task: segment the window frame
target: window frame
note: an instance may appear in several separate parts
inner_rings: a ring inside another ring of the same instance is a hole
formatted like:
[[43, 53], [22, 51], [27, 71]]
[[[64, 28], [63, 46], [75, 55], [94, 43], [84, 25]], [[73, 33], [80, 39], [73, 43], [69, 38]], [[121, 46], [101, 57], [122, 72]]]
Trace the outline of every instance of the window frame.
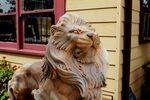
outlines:
[[16, 2], [16, 12], [5, 14], [0, 14], [0, 16], [8, 16], [15, 15], [16, 25], [16, 42], [6, 42], [0, 41], [0, 51], [8, 52], [12, 53], [27, 54], [32, 55], [43, 56], [45, 51], [45, 46], [47, 45], [41, 44], [32, 44], [24, 43], [23, 41], [24, 37], [23, 33], [24, 35], [23, 28], [24, 30], [23, 24], [24, 24], [21, 18], [22, 18], [21, 15], [23, 14], [40, 13], [49, 12], [53, 12], [55, 16], [54, 15], [55, 19], [55, 24], [58, 21], [59, 17], [63, 15], [65, 12], [65, 0], [61, 0], [61, 3], [60, 0], [54, 0], [54, 5], [53, 9], [36, 10], [30, 11], [23, 11], [21, 8], [21, 4], [22, 6], [21, 0], [15, 0]]
[[143, 10], [144, 10], [142, 6], [142, 4], [143, 0], [140, 0], [140, 17], [139, 30], [139, 43], [141, 44], [146, 43], [150, 43], [150, 40], [144, 40], [144, 35], [142, 31], [144, 30], [142, 30], [143, 26], [143, 21], [144, 19], [143, 12], [144, 14]]

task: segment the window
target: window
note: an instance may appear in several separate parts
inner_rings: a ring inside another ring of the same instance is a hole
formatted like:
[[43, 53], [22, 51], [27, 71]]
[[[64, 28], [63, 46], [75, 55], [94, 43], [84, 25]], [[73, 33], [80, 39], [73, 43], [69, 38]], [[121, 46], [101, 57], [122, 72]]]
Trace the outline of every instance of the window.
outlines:
[[43, 55], [45, 47], [46, 46], [44, 45], [48, 43], [48, 39], [50, 35], [50, 32], [49, 32], [51, 25], [56, 23], [58, 19], [64, 12], [64, 0], [17, 0], [0, 0], [0, 51], [5, 51], [18, 53], [31, 54]]
[[[23, 4], [22, 2], [23, 5], [22, 9], [26, 11], [32, 10], [45, 9], [52, 9], [53, 7], [53, 0], [23, 0]], [[30, 7], [30, 5], [31, 5], [31, 6]]]
[[54, 17], [53, 13], [46, 13], [42, 14], [39, 14], [27, 15], [23, 17], [24, 27], [25, 40], [24, 38], [25, 43], [34, 43], [43, 44], [47, 44], [48, 40], [49, 35], [50, 37], [49, 31], [52, 24], [54, 24]]
[[15, 42], [16, 40], [16, 34], [15, 19], [15, 14], [14, 14], [16, 10], [16, 6], [15, 8], [16, 5], [15, 0], [0, 0], [0, 14], [3, 15], [10, 15], [8, 16], [0, 16], [0, 41], [8, 41]]
[[150, 0], [141, 0], [141, 6], [140, 21], [140, 27], [139, 30], [140, 28], [140, 33], [139, 37], [140, 43], [150, 42]]
[[3, 17], [5, 16], [0, 16], [0, 41], [5, 41], [16, 42], [16, 33], [15, 20], [15, 16], [7, 16]]

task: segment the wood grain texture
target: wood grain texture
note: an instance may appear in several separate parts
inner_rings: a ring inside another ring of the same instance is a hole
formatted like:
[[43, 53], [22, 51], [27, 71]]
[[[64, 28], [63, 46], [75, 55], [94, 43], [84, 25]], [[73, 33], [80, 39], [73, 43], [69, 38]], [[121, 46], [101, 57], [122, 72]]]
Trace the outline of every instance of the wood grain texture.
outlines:
[[98, 32], [99, 36], [116, 36], [117, 32], [116, 34], [117, 30], [116, 32], [116, 23], [91, 23], [94, 28], [95, 28], [97, 34]]
[[100, 39], [104, 47], [108, 50], [116, 50], [117, 47], [116, 38], [106, 37], [100, 37]]
[[110, 9], [101, 9], [87, 10], [76, 11], [72, 11], [72, 13], [75, 13], [81, 16], [83, 16], [84, 19], [88, 22], [97, 22], [95, 23], [100, 22], [113, 22], [117, 21], [116, 17], [117, 15], [116, 8], [112, 8]]
[[29, 63], [30, 61], [30, 63], [38, 61], [41, 61], [39, 60], [43, 57], [31, 56], [27, 55], [15, 54], [10, 53], [0, 52], [0, 58], [4, 56], [5, 56], [7, 61], [18, 64], [22, 65], [21, 64]]
[[140, 11], [140, 0], [133, 0], [132, 7], [133, 11], [134, 10]]
[[102, 0], [66, 0], [66, 10], [68, 11], [69, 10], [73, 10], [86, 9], [101, 8], [116, 7], [117, 7], [116, 2], [118, 1], [114, 0], [104, 0], [106, 1]]

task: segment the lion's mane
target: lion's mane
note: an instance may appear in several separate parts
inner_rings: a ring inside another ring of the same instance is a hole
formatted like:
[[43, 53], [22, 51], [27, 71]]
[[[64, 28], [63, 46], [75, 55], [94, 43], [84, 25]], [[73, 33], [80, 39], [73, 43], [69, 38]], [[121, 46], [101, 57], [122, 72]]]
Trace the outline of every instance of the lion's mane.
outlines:
[[[51, 30], [51, 36], [47, 45], [46, 49], [45, 58], [45, 62], [43, 66], [43, 74], [45, 78], [51, 77], [49, 78], [53, 79], [57, 79], [56, 78], [60, 79], [68, 84], [76, 86], [80, 92], [81, 96], [84, 98], [90, 98], [96, 96], [100, 88], [106, 85], [105, 82], [105, 71], [107, 67], [108, 64], [106, 60], [106, 52], [100, 43], [97, 47], [91, 47], [87, 49], [84, 57], [85, 58], [79, 59], [74, 56], [74, 51], [76, 51], [77, 50], [74, 43], [72, 41], [77, 38], [67, 37], [68, 32], [67, 29], [73, 29], [77, 27], [83, 27], [88, 30], [93, 30], [93, 28], [86, 22], [80, 17], [74, 14], [67, 13], [61, 17], [56, 25], [52, 27], [57, 27], [57, 31], [52, 29]], [[84, 49], [82, 50], [78, 50], [81, 52], [85, 52]]]

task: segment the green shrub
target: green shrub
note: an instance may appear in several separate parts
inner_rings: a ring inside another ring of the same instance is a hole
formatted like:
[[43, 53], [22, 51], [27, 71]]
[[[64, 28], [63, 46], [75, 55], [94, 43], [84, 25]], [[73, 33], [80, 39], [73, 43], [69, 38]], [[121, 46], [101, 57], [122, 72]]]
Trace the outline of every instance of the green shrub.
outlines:
[[2, 60], [0, 60], [0, 100], [7, 100], [8, 99], [8, 95], [7, 90], [8, 82], [12, 77], [14, 70], [11, 66], [5, 59], [4, 56]]

